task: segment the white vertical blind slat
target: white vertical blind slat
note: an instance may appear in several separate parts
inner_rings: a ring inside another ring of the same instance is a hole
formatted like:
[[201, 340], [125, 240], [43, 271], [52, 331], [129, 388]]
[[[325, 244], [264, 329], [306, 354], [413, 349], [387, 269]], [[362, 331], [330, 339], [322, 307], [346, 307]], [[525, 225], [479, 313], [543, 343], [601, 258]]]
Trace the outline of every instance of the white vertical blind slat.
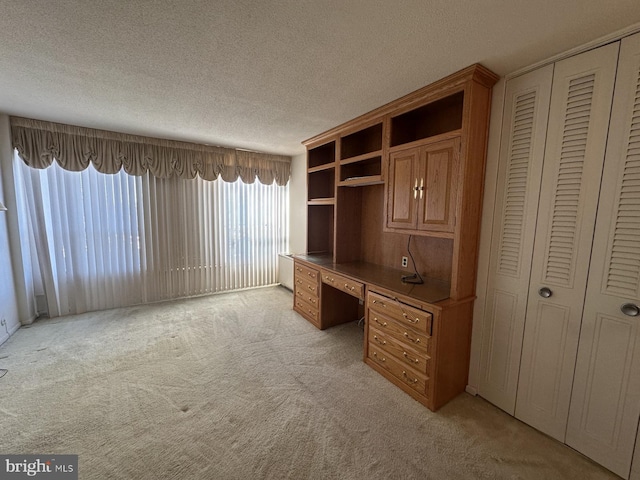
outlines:
[[28, 215], [34, 233], [38, 263], [33, 275], [41, 275], [50, 315], [54, 316], [271, 284], [276, 282], [277, 255], [288, 247], [288, 186], [264, 185], [258, 182], [251, 184], [173, 178], [163, 179], [148, 175], [134, 177], [122, 172], [111, 175], [99, 173], [92, 166], [81, 172], [68, 172], [55, 164], [44, 170], [31, 169], [16, 157], [15, 166], [19, 171]]

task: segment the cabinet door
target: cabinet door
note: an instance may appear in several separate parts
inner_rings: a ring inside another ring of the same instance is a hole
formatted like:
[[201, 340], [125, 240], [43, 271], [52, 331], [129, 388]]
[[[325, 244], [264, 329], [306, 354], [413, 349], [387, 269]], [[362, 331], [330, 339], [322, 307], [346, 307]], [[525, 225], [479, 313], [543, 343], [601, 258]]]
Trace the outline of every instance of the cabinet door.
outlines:
[[514, 414], [528, 291], [542, 169], [553, 74], [553, 64], [508, 81], [505, 94], [505, 101], [495, 207], [495, 224], [491, 241], [490, 268], [482, 326], [482, 340], [480, 364], [479, 394], [508, 413]]
[[419, 158], [419, 148], [411, 149], [395, 152], [390, 155], [388, 187], [387, 199], [388, 203], [387, 226], [393, 228], [415, 229], [416, 224], [418, 187], [416, 171]]
[[520, 419], [560, 441], [564, 442], [591, 249], [617, 61], [618, 44], [612, 44], [556, 63], [555, 67], [533, 257], [532, 272], [529, 287], [522, 355], [515, 414]]
[[[622, 40], [610, 130], [600, 196], [592, 256], [579, 345], [566, 441], [571, 446], [625, 478], [629, 476], [640, 411], [640, 317], [631, 305], [640, 303], [640, 34]], [[627, 316], [620, 310], [627, 303]]]
[[440, 142], [423, 147], [420, 151], [420, 160], [418, 167], [417, 183], [418, 187], [418, 216], [417, 229], [421, 230], [441, 232], [454, 232], [455, 218], [456, 211], [460, 139], [456, 139]]

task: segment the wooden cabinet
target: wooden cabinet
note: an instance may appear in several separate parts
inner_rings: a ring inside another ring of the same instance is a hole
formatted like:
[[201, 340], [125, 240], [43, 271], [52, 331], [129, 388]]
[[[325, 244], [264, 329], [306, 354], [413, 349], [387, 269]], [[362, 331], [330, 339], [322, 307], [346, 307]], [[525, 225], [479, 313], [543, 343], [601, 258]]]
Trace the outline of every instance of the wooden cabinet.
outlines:
[[498, 77], [477, 63], [304, 142], [308, 153], [308, 222], [307, 253], [325, 253], [336, 263], [368, 262], [399, 269], [401, 257], [405, 256], [409, 235], [417, 235], [416, 249], [421, 249], [417, 266], [423, 276], [433, 276], [450, 284], [450, 297], [459, 300], [475, 295], [477, 253], [491, 90]]
[[[296, 259], [296, 284], [294, 309], [320, 329], [366, 317], [365, 361], [388, 379], [434, 411], [466, 388], [469, 363], [469, 346], [475, 286], [482, 193], [491, 91], [498, 77], [477, 63], [304, 142], [307, 149], [307, 255]], [[401, 269], [401, 258], [410, 253], [415, 260], [415, 267], [425, 280], [424, 285], [409, 285], [402, 280], [413, 271]], [[368, 293], [366, 311], [362, 304], [370, 285], [377, 289]], [[310, 284], [309, 270], [320, 276]], [[411, 235], [417, 235], [412, 244], [413, 252], [409, 252]], [[354, 272], [367, 272], [360, 277], [349, 275]], [[320, 287], [316, 297], [311, 291]], [[392, 287], [388, 290], [381, 289], [380, 285]]]
[[405, 150], [394, 151], [390, 154], [388, 171], [387, 194], [388, 199], [387, 228], [412, 231], [431, 232], [436, 235], [442, 234], [447, 237], [454, 232], [457, 197], [458, 173], [458, 160], [460, 145], [459, 137]]
[[640, 416], [640, 329], [638, 304], [640, 299], [640, 161], [638, 156], [640, 123], [640, 34], [561, 61], [507, 83], [507, 91], [487, 294], [484, 311], [479, 393], [525, 422], [580, 451], [626, 479], [629, 475]]
[[443, 308], [433, 305], [416, 303], [414, 299], [403, 297], [391, 292], [374, 287], [368, 291], [366, 302], [367, 327], [365, 343], [365, 362], [411, 396], [432, 410], [436, 410], [464, 390], [467, 378], [468, 347], [472, 325], [465, 318], [473, 302], [469, 301]]
[[294, 309], [314, 325], [320, 328], [320, 274], [319, 270], [311, 267], [295, 260], [294, 265]]

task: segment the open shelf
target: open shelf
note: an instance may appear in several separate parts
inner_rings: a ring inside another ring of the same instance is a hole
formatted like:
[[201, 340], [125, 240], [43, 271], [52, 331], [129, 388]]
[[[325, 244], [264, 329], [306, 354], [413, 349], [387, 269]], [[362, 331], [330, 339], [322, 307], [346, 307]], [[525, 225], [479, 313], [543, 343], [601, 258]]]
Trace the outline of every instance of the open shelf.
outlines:
[[307, 204], [310, 205], [334, 205], [335, 203], [335, 199], [336, 198], [333, 197], [329, 198], [313, 198], [308, 200]]
[[459, 92], [391, 118], [391, 147], [396, 146], [454, 131], [462, 128], [462, 119], [464, 96], [464, 92]]
[[385, 182], [382, 179], [381, 175], [370, 175], [372, 176], [356, 177], [347, 179], [338, 183], [338, 186], [343, 187], [355, 187], [382, 184]]
[[309, 172], [308, 177], [308, 200], [312, 200], [333, 198], [335, 195], [334, 185], [335, 187], [335, 168], [328, 168], [315, 171]]
[[334, 205], [309, 204], [307, 208], [308, 212], [307, 237], [307, 245], [308, 253], [320, 253], [333, 254], [334, 225]]
[[380, 151], [375, 156], [363, 155], [341, 162], [340, 171], [339, 186], [353, 186], [373, 184], [381, 182], [382, 159]]
[[340, 158], [343, 160], [351, 157], [355, 157], [377, 151], [382, 150], [382, 122], [342, 137], [340, 141]]
[[334, 141], [328, 143], [308, 150], [308, 169], [314, 169], [315, 167], [328, 166], [335, 163], [335, 153], [336, 145]]

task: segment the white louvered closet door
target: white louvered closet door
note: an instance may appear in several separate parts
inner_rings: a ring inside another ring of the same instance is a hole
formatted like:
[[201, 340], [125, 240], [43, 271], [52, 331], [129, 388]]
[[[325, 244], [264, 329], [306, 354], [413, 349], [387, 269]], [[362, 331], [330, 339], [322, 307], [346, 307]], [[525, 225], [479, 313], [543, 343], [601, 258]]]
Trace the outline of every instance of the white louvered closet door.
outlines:
[[626, 479], [629, 474], [640, 413], [640, 284], [640, 34], [622, 40], [613, 108], [596, 225], [592, 257], [583, 317], [566, 440], [568, 444]]
[[559, 62], [555, 67], [534, 249], [515, 413], [516, 417], [559, 440], [564, 442], [566, 429], [593, 234], [614, 84], [619, 44], [611, 44]]
[[489, 279], [484, 314], [480, 367], [479, 394], [510, 414], [514, 414], [523, 334], [535, 230], [553, 73], [553, 64], [508, 81], [506, 88], [500, 159], [497, 183], [496, 203], [494, 215], [497, 220], [492, 236]]

